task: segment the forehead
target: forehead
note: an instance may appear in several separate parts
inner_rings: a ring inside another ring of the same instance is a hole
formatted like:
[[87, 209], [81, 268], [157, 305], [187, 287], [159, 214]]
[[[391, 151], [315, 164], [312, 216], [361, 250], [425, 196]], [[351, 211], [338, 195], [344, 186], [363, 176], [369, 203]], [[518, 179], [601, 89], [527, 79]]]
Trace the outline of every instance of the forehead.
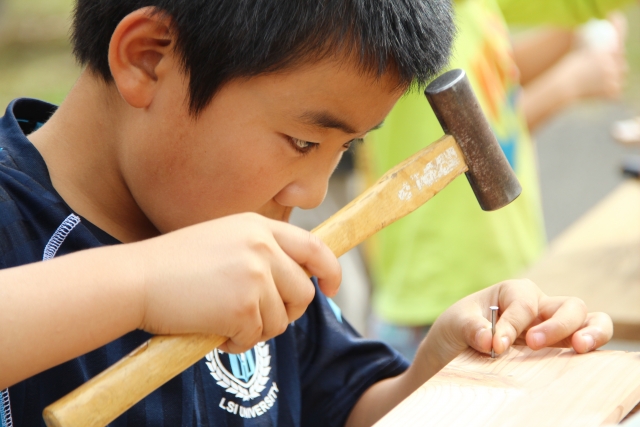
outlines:
[[311, 94], [322, 94], [326, 96], [344, 96], [360, 92], [371, 91], [378, 93], [394, 94], [403, 92], [405, 88], [399, 84], [399, 78], [393, 70], [379, 76], [370, 71], [364, 70], [359, 62], [348, 58], [332, 57], [327, 59], [305, 63], [294, 68], [263, 75], [275, 84], [304, 87]]
[[378, 124], [387, 114], [406, 88], [399, 86], [397, 76], [390, 72], [378, 77], [362, 71], [356, 62], [347, 60], [341, 61], [334, 58], [306, 64], [289, 70], [257, 76], [243, 81], [241, 85], [252, 91], [258, 100], [272, 106], [273, 110], [305, 123], [339, 129], [345, 133], [356, 133], [369, 130], [372, 121]]

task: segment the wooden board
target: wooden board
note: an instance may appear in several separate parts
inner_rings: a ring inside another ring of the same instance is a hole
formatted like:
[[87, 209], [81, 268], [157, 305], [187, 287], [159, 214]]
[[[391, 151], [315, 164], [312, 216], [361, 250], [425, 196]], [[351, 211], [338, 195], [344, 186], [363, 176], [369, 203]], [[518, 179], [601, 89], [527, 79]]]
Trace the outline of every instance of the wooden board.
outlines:
[[570, 295], [579, 297], [585, 301], [590, 311], [603, 311], [609, 314], [614, 322], [614, 338], [640, 340], [640, 180], [630, 180], [622, 183], [619, 187], [552, 242], [546, 255], [529, 271], [523, 276], [532, 279], [547, 295]]
[[470, 349], [464, 352], [377, 423], [375, 427], [421, 426], [474, 427], [552, 426], [557, 427], [572, 426], [589, 427], [619, 423], [640, 399], [640, 353], [631, 353], [619, 351], [598, 351], [582, 355], [576, 354], [573, 350], [552, 348], [534, 352], [527, 347], [514, 346], [506, 353], [494, 359]]

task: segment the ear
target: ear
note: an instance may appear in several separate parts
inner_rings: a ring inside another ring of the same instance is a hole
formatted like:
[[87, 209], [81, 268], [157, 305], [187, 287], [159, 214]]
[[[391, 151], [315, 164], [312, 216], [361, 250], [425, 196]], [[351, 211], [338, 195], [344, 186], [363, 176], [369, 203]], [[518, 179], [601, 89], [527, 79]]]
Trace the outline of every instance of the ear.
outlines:
[[108, 54], [110, 69], [116, 85], [123, 98], [132, 106], [138, 108], [148, 107], [153, 99], [158, 87], [158, 82], [167, 71], [167, 67], [162, 66], [168, 62], [167, 57], [173, 53], [173, 41], [170, 31], [171, 19], [165, 15], [154, 13], [154, 8], [146, 7], [135, 11], [128, 15], [118, 24], [111, 38]]

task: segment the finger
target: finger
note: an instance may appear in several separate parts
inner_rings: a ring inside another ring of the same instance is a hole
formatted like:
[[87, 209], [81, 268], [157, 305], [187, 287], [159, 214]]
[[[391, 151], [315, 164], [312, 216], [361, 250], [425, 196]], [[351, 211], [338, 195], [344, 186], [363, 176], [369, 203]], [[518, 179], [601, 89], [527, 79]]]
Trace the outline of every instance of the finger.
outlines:
[[253, 348], [260, 340], [260, 335], [254, 335], [249, 338], [245, 333], [241, 336], [232, 337], [221, 346], [219, 348], [223, 351], [230, 353], [237, 354], [243, 353]]
[[538, 316], [538, 304], [539, 298], [543, 295], [539, 289], [529, 280], [514, 280], [502, 283], [500, 286], [499, 301], [499, 307], [502, 312], [496, 325], [496, 330], [493, 340], [493, 347], [496, 353], [500, 354], [504, 352], [516, 339]]
[[[451, 349], [453, 354], [459, 353], [469, 346], [480, 352], [489, 353], [491, 349], [491, 322], [487, 318], [489, 314], [482, 302], [471, 298], [466, 298], [457, 303], [454, 311], [450, 311], [446, 313], [440, 318], [446, 323], [448, 318], [456, 326], [451, 330], [456, 331], [446, 342], [453, 343]], [[456, 336], [464, 338], [462, 343]]]
[[605, 313], [598, 312], [594, 313], [589, 313], [583, 327], [572, 335], [571, 340], [571, 345], [577, 353], [585, 353], [598, 348], [607, 343], [613, 337], [613, 324], [611, 318]]
[[[271, 273], [279, 296], [284, 305], [289, 322], [296, 320], [305, 312], [308, 306], [312, 301], [315, 295], [315, 288], [306, 271], [291, 257], [278, 244], [271, 263]], [[303, 231], [294, 227], [294, 232]]]
[[583, 325], [587, 315], [587, 310], [583, 301], [577, 298], [569, 297], [545, 297], [541, 299], [539, 308], [542, 318], [547, 319], [541, 323], [529, 329], [526, 336], [527, 345], [534, 350], [553, 345], [570, 336]]
[[[302, 268], [282, 250], [279, 249], [274, 252], [274, 259], [272, 259], [271, 270], [274, 286], [269, 295], [264, 297], [275, 307], [282, 310], [281, 315], [284, 316], [287, 324], [297, 319], [302, 316], [313, 299], [315, 295], [315, 289], [312, 282]], [[268, 305], [264, 305], [262, 311], [271, 309]]]
[[262, 335], [262, 321], [258, 304], [250, 303], [245, 306], [240, 305], [236, 305], [232, 317], [244, 319], [242, 324], [238, 325], [238, 329], [235, 333], [229, 334], [229, 340], [219, 347], [223, 351], [236, 354], [242, 353], [252, 348], [259, 342]]
[[491, 328], [491, 322], [484, 318], [479, 318], [474, 324], [470, 324], [468, 329], [465, 335], [467, 343], [476, 350], [487, 354], [491, 352], [493, 334]]
[[[261, 294], [260, 303], [260, 311], [262, 326], [262, 333], [259, 341], [265, 341], [284, 333], [291, 321], [295, 320], [303, 313], [313, 297], [311, 297], [302, 309], [300, 314], [295, 319], [289, 319], [285, 303], [282, 298], [274, 282], [272, 286], [267, 289]], [[311, 295], [313, 295], [313, 287], [310, 283], [306, 283], [298, 288], [311, 289]], [[302, 274], [304, 282], [310, 282], [306, 275]], [[296, 266], [300, 271], [300, 267]]]
[[624, 47], [624, 43], [626, 39], [627, 33], [628, 24], [625, 15], [618, 11], [613, 11], [607, 18], [613, 25], [618, 35], [618, 40], [620, 45]]
[[323, 293], [328, 296], [334, 296], [338, 291], [341, 280], [341, 268], [337, 259], [331, 250], [316, 236], [310, 232], [283, 222], [268, 220], [273, 234], [278, 244], [286, 254], [298, 264], [305, 268], [312, 275], [317, 277], [319, 286]]
[[607, 343], [613, 335], [613, 323], [610, 317], [605, 313], [589, 313], [582, 327], [572, 335], [554, 344], [553, 347], [559, 347], [566, 348], [573, 347], [577, 353], [585, 353], [600, 347]]

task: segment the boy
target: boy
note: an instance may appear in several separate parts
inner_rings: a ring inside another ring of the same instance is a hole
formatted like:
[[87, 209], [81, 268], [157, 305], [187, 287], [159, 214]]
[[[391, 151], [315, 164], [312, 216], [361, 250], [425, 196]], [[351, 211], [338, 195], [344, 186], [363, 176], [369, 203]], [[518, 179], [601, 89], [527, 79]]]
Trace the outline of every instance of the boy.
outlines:
[[[329, 175], [350, 143], [378, 125], [412, 81], [425, 82], [445, 63], [453, 33], [448, 1], [314, 1], [278, 2], [163, 0], [141, 2], [80, 0], [75, 8], [74, 53], [87, 68], [59, 109], [33, 100], [14, 100], [0, 124], [0, 219], [2, 234], [0, 284], [0, 387], [7, 387], [4, 419], [18, 426], [42, 425], [41, 410], [126, 354], [154, 333], [213, 333], [229, 337], [228, 342], [117, 419], [112, 425], [285, 426], [370, 425], [469, 345], [488, 353], [492, 344], [486, 313], [489, 305], [499, 301], [502, 315], [493, 345], [500, 354], [527, 328], [526, 342], [534, 348], [565, 341], [585, 353], [611, 338], [611, 320], [604, 314], [588, 314], [580, 300], [546, 297], [529, 282], [505, 282], [457, 303], [439, 319], [412, 365], [384, 345], [359, 338], [320, 291], [333, 296], [340, 282], [339, 263], [325, 246], [308, 233], [285, 223], [293, 207], [312, 208], [323, 199]], [[313, 288], [302, 267], [318, 278]]]

